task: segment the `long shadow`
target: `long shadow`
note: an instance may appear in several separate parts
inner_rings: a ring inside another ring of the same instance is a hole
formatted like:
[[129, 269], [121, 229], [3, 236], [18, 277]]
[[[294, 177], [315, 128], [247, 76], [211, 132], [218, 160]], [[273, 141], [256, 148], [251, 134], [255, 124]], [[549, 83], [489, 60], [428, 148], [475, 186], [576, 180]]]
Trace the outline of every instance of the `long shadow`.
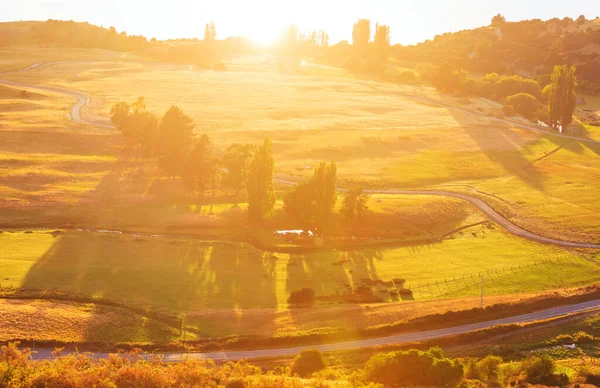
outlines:
[[[509, 124], [497, 121], [486, 121], [485, 118], [480, 120], [481, 124], [474, 123], [473, 116], [460, 110], [448, 108], [448, 111], [463, 130], [475, 143], [483, 154], [492, 162], [500, 166], [511, 176], [518, 176], [521, 171], [532, 162], [524, 156], [528, 145], [519, 145], [522, 141], [521, 135], [510, 129]], [[527, 185], [539, 191], [544, 191], [544, 177], [536, 174], [530, 175], [525, 179], [521, 178]], [[441, 95], [441, 100], [443, 104], [450, 106], [456, 103], [450, 97], [445, 95]]]
[[[71, 232], [55, 237], [55, 241], [47, 252], [31, 267], [22, 284], [25, 289], [54, 289], [119, 302], [127, 306], [160, 312], [199, 313], [209, 310], [264, 308], [277, 307], [276, 288], [276, 271], [270, 254], [236, 243], [214, 243], [186, 240], [166, 240], [84, 232]], [[261, 328], [262, 333], [275, 330], [274, 322], [264, 322]], [[156, 340], [162, 340], [170, 332], [158, 330]], [[91, 330], [87, 335], [89, 339], [96, 339], [98, 334]], [[143, 324], [140, 316], [136, 322]], [[92, 311], [90, 322], [95, 319]], [[219, 320], [218, 314], [212, 320]], [[237, 319], [244, 319], [242, 314]]]

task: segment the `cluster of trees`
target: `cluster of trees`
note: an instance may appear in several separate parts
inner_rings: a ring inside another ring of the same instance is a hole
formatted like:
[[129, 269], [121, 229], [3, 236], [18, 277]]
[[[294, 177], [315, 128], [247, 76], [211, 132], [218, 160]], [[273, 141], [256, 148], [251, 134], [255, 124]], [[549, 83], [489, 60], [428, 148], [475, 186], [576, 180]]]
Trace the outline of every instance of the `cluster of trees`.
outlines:
[[[337, 200], [337, 165], [333, 162], [329, 163], [321, 162], [310, 179], [299, 183], [294, 189], [284, 197], [284, 210], [289, 216], [297, 221], [302, 229], [306, 231], [312, 231], [314, 235], [322, 235], [330, 225]], [[368, 211], [367, 201], [368, 197], [361, 188], [356, 187], [345, 191], [343, 202], [340, 211], [346, 225], [351, 228], [357, 225], [364, 217]]]
[[[60, 387], [65, 386], [79, 388], [95, 386], [110, 387], [164, 387], [181, 386], [224, 387], [231, 388], [261, 386], [295, 387], [308, 385], [321, 386], [323, 379], [332, 380], [332, 375], [323, 356], [318, 350], [310, 349], [301, 351], [287, 368], [265, 373], [258, 367], [244, 361], [217, 365], [211, 361], [190, 360], [177, 363], [162, 363], [160, 357], [150, 355], [145, 359], [138, 348], [127, 354], [111, 355], [106, 359], [98, 359], [88, 354], [61, 355], [59, 349], [54, 353], [58, 358], [40, 361], [31, 361], [31, 349], [18, 348], [18, 343], [10, 343], [0, 348], [0, 387]], [[369, 358], [364, 367], [350, 374], [336, 367], [335, 374], [339, 386], [366, 387], [382, 386], [387, 387], [497, 387], [528, 386], [533, 383], [542, 386], [567, 386], [572, 380], [579, 383], [598, 384], [600, 376], [583, 367], [571, 379], [566, 374], [557, 372], [556, 362], [546, 356], [532, 355], [520, 361], [505, 362], [501, 357], [490, 355], [480, 359], [460, 359], [446, 357], [440, 348], [434, 347], [426, 351], [412, 350], [376, 354]], [[311, 381], [302, 381], [297, 378], [315, 379]]]
[[204, 35], [204, 40], [216, 40], [217, 36], [217, 33], [216, 26], [213, 20], [211, 22], [206, 24], [205, 26]]
[[183, 184], [189, 193], [198, 195], [199, 200], [203, 200], [205, 191], [210, 188], [214, 191], [218, 180], [233, 190], [238, 197], [245, 188], [248, 192], [249, 204], [249, 215], [251, 220], [259, 222], [271, 213], [275, 203], [272, 177], [274, 166], [271, 142], [267, 137], [262, 146], [257, 149], [252, 145], [232, 144], [220, 159], [214, 155], [212, 143], [207, 135], [195, 136], [193, 120], [178, 107], [173, 105], [160, 119], [148, 110], [144, 98], [140, 97], [135, 103], [118, 102], [111, 110], [111, 119], [116, 128], [148, 157], [157, 158], [159, 166], [165, 174], [171, 177], [180, 177]]
[[371, 23], [369, 19], [361, 19], [353, 25], [352, 39], [352, 43], [355, 49], [356, 54], [362, 57], [369, 58], [374, 58], [381, 62], [387, 62], [390, 51], [391, 43], [391, 30], [389, 26], [385, 25], [376, 24], [375, 33], [373, 38], [373, 42], [371, 42], [372, 31], [371, 30]]
[[433, 386], [438, 387], [455, 387], [461, 380], [464, 374], [464, 366], [459, 360], [446, 358], [440, 348], [432, 348], [425, 352], [416, 350], [400, 351], [375, 355], [368, 360], [365, 366], [366, 380], [382, 384], [386, 387], [398, 387], [402, 386], [409, 387]]
[[448, 63], [455, 69], [463, 69], [471, 72], [484, 73], [515, 74], [522, 71], [537, 75], [552, 74], [554, 67], [567, 63], [577, 65], [580, 80], [579, 90], [596, 92], [600, 90], [600, 74], [597, 70], [600, 65], [600, 52], [585, 50], [600, 41], [600, 29], [585, 26], [587, 21], [583, 15], [576, 20], [568, 18], [543, 21], [538, 19], [515, 22], [509, 22], [500, 14], [492, 19], [492, 28], [487, 27], [444, 34], [414, 46], [393, 46], [392, 55], [400, 60], [418, 63], [431, 63], [439, 66]]
[[465, 70], [455, 70], [448, 64], [444, 64], [433, 70], [430, 74], [424, 73], [423, 78], [430, 81], [437, 89], [450, 93], [457, 92], [466, 95], [475, 95], [494, 100], [506, 105], [504, 111], [506, 115], [520, 114], [529, 119], [548, 123], [553, 129], [564, 128], [571, 123], [577, 100], [575, 90], [577, 85], [576, 68], [568, 65], [555, 66], [551, 75], [540, 76], [537, 80], [524, 78], [518, 75], [508, 76], [503, 76], [493, 73], [477, 79], [471, 78]]
[[86, 23], [80, 23], [72, 21], [51, 20], [51, 19], [45, 22], [30, 23], [28, 29], [15, 29], [14, 35], [9, 28], [6, 33], [11, 35], [6, 36], [0, 35], [0, 45], [26, 44], [49, 45], [68, 48], [97, 48], [115, 51], [128, 52], [140, 50], [147, 48], [149, 44], [148, 40], [142, 36], [129, 36], [124, 31], [120, 33], [113, 27], [107, 29]]
[[[208, 135], [195, 136], [193, 120], [178, 107], [173, 105], [160, 119], [149, 111], [144, 98], [140, 97], [131, 104], [124, 102], [116, 103], [111, 110], [111, 119], [116, 128], [146, 157], [157, 158], [159, 167], [169, 177], [179, 177], [188, 192], [198, 196], [198, 200], [203, 201], [206, 190], [212, 189], [214, 195], [217, 181], [234, 191], [237, 199], [245, 189], [248, 197], [248, 215], [251, 222], [259, 223], [273, 214], [276, 201], [273, 182], [274, 162], [271, 139], [267, 138], [259, 148], [249, 144], [232, 144], [220, 158], [216, 157]], [[322, 162], [315, 170], [312, 178], [297, 185], [284, 199], [284, 211], [298, 222], [302, 229], [321, 235], [328, 227], [337, 202], [337, 167], [335, 163]], [[359, 188], [350, 188], [345, 193], [340, 213], [348, 226], [352, 227], [360, 222], [368, 211], [367, 202], [368, 196]]]
[[329, 47], [330, 43], [330, 38], [328, 33], [322, 30], [313, 30], [306, 33], [300, 31], [296, 25], [289, 25], [283, 32], [279, 42], [279, 50], [288, 55], [300, 56], [311, 55], [318, 53]]

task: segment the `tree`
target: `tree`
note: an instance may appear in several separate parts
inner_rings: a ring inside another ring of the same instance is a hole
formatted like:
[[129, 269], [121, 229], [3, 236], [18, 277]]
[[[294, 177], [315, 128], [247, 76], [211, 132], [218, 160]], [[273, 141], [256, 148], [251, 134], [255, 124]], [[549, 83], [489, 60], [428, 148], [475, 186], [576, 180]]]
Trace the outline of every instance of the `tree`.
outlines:
[[260, 223], [265, 218], [270, 215], [273, 210], [276, 201], [273, 184], [274, 159], [272, 153], [272, 141], [267, 137], [262, 146], [255, 151], [250, 164], [250, 173], [248, 177], [247, 186], [249, 205], [248, 210], [250, 222]]
[[210, 25], [210, 39], [212, 40], [216, 40], [217, 36], [217, 33], [216, 26], [213, 20], [212, 22], [211, 20]]
[[459, 360], [445, 358], [440, 350], [434, 348], [427, 352], [423, 352], [413, 349], [412, 350], [378, 354], [370, 358], [365, 365], [365, 374], [368, 381], [382, 384], [387, 387], [423, 386], [454, 387], [461, 379], [464, 373], [463, 366]]
[[383, 62], [386, 62], [389, 54], [391, 36], [390, 31], [390, 27], [385, 25], [381, 25], [377, 24], [376, 29], [374, 40], [374, 47], [375, 53], [378, 59]]
[[337, 166], [333, 162], [328, 165], [326, 162], [321, 162], [310, 180], [299, 183], [294, 190], [287, 194], [284, 200], [284, 209], [287, 214], [299, 221], [303, 229], [317, 232], [325, 229], [330, 219], [337, 200], [336, 184], [337, 182]]
[[329, 47], [330, 41], [329, 34], [324, 31], [320, 30], [318, 35], [319, 45], [322, 47]]
[[149, 155], [153, 154], [156, 148], [158, 131], [158, 120], [156, 116], [148, 111], [146, 106], [144, 97], [139, 97], [135, 102], [130, 105], [124, 102], [120, 102], [114, 105], [111, 110], [111, 121], [116, 128], [126, 137], [135, 143], [140, 145], [145, 153]]
[[182, 110], [176, 106], [172, 106], [165, 114], [162, 118], [158, 132], [157, 150], [159, 155], [159, 164], [166, 173], [172, 176], [180, 175], [186, 157], [193, 145], [193, 130], [195, 125], [190, 117], [184, 114]]
[[231, 145], [226, 151], [221, 160], [223, 167], [227, 170], [224, 177], [223, 183], [234, 190], [236, 198], [240, 195], [241, 191], [246, 188], [246, 184], [250, 171], [250, 165], [255, 147], [250, 144], [236, 144]]
[[585, 15], [581, 15], [576, 19], [577, 25], [579, 25], [580, 26], [585, 24], [587, 20], [586, 19]]
[[539, 101], [535, 97], [530, 94], [526, 93], [520, 93], [506, 98], [508, 105], [513, 106], [518, 113], [529, 119], [533, 118], [535, 114], [540, 106]]
[[204, 36], [204, 40], [211, 40], [211, 31], [210, 26], [208, 23], [205, 25]]
[[365, 194], [362, 188], [358, 187], [354, 187], [347, 190], [345, 193], [340, 213], [344, 219], [346, 224], [351, 227], [355, 226], [357, 222], [362, 221], [368, 210], [367, 202], [369, 198], [369, 195]]
[[499, 14], [496, 14], [492, 19], [491, 25], [495, 27], [499, 27], [505, 24], [506, 24], [506, 19], [503, 15]]
[[325, 368], [325, 364], [323, 360], [322, 354], [316, 349], [307, 349], [301, 351], [296, 357], [293, 361], [290, 370], [290, 375], [297, 375], [301, 377], [307, 377], [313, 373]]
[[556, 66], [552, 75], [552, 79], [551, 88], [549, 93], [548, 106], [548, 111], [549, 125], [556, 130], [560, 125], [561, 133], [572, 121], [573, 114], [576, 108], [576, 98], [575, 87], [577, 86], [576, 71], [575, 66], [568, 67], [566, 64], [562, 66]]
[[371, 27], [370, 20], [366, 19], [362, 19], [354, 24], [353, 31], [353, 45], [361, 55], [367, 54], [371, 37]]
[[213, 180], [217, 171], [217, 167], [216, 162], [213, 157], [212, 146], [211, 142], [207, 135], [203, 134], [200, 138], [195, 141], [193, 147], [187, 156], [181, 174], [182, 180], [186, 188], [192, 193], [198, 193], [201, 200], [204, 196], [204, 192]]

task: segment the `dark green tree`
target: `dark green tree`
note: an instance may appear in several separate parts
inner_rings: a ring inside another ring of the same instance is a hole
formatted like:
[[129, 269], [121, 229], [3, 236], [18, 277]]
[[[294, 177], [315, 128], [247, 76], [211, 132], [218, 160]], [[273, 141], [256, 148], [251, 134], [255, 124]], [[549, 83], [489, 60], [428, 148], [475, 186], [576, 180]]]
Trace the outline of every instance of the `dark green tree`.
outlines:
[[371, 27], [370, 20], [366, 19], [362, 19], [354, 24], [352, 38], [353, 36], [353, 44], [359, 54], [364, 55], [368, 53], [369, 46], [371, 38]]
[[171, 176], [176, 176], [181, 174], [184, 163], [187, 156], [194, 144], [194, 135], [193, 130], [195, 125], [190, 117], [184, 114], [182, 110], [176, 106], [172, 106], [165, 114], [162, 118], [158, 132], [157, 141], [157, 150], [159, 157], [159, 164], [164, 171]]
[[250, 163], [250, 171], [246, 187], [248, 194], [249, 208], [248, 206], [249, 220], [257, 224], [261, 222], [272, 213], [276, 200], [273, 183], [274, 161], [272, 153], [272, 143], [270, 138], [266, 138], [263, 144], [256, 150]]
[[144, 97], [139, 97], [134, 103], [130, 105], [124, 102], [120, 102], [114, 105], [111, 110], [111, 120], [113, 124], [121, 133], [135, 144], [141, 146], [143, 152], [148, 155], [153, 155], [156, 148], [159, 124], [158, 119], [155, 115], [147, 111]]
[[197, 194], [202, 201], [204, 194], [206, 190], [214, 180], [217, 170], [217, 163], [213, 156], [212, 144], [207, 135], [203, 134], [199, 139], [195, 140], [193, 147], [187, 156], [182, 170], [181, 177], [184, 184], [190, 193]]
[[321, 162], [311, 179], [297, 185], [294, 190], [287, 194], [284, 200], [284, 209], [286, 213], [296, 219], [305, 230], [312, 230], [317, 234], [321, 234], [327, 227], [331, 218], [337, 199], [336, 185], [337, 181], [337, 167], [335, 163], [331, 163]]
[[577, 85], [576, 70], [575, 66], [568, 67], [566, 64], [562, 66], [556, 66], [552, 75], [552, 81], [549, 94], [548, 107], [548, 112], [549, 124], [552, 128], [556, 129], [560, 126], [561, 131], [566, 129], [567, 126], [572, 123], [573, 114], [576, 108], [577, 100], [575, 90]]
[[378, 60], [382, 62], [387, 62], [390, 50], [391, 33], [390, 27], [386, 25], [382, 25], [376, 24], [376, 30], [374, 40], [374, 50]]
[[246, 183], [250, 172], [250, 165], [255, 147], [250, 144], [237, 144], [237, 143], [230, 146], [222, 157], [221, 162], [226, 171], [223, 180], [223, 184], [233, 189], [237, 198], [246, 187]]
[[505, 24], [506, 24], [506, 19], [503, 15], [499, 14], [496, 14], [492, 19], [491, 25], [495, 27], [499, 27]]
[[352, 228], [356, 226], [358, 222], [362, 221], [368, 210], [367, 200], [368, 201], [370, 195], [365, 194], [362, 188], [358, 187], [354, 187], [349, 189], [345, 192], [343, 202], [340, 211], [346, 225]]

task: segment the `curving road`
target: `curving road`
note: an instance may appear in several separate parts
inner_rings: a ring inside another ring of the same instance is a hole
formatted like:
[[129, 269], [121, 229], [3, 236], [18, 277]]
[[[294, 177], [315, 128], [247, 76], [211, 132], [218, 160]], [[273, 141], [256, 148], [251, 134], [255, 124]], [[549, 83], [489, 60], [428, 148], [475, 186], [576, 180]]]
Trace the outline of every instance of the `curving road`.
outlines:
[[[554, 308], [517, 316], [470, 324], [434, 330], [375, 338], [335, 343], [317, 345], [271, 349], [242, 351], [228, 351], [201, 353], [169, 353], [164, 355], [163, 362], [177, 362], [187, 360], [211, 359], [217, 361], [222, 361], [271, 357], [293, 356], [306, 349], [317, 349], [322, 352], [339, 351], [378, 346], [403, 344], [436, 339], [492, 328], [499, 325], [521, 324], [532, 323], [537, 321], [565, 317], [569, 315], [585, 313], [600, 309], [600, 299], [582, 303]], [[52, 349], [43, 349], [32, 355], [32, 359], [52, 359]], [[94, 358], [107, 358], [110, 353], [95, 353]]]
[[[471, 203], [484, 213], [493, 221], [509, 232], [517, 236], [541, 243], [550, 244], [571, 248], [594, 249], [600, 249], [600, 243], [585, 243], [566, 241], [545, 237], [526, 230], [514, 224], [494, 210], [491, 206], [479, 198], [463, 194], [448, 191], [436, 190], [365, 190], [365, 192], [373, 194], [414, 195], [442, 196], [460, 199]], [[90, 102], [90, 96], [80, 91], [53, 86], [23, 84], [4, 80], [0, 80], [0, 85], [15, 87], [48, 91], [65, 95], [76, 99], [77, 101], [70, 109], [70, 117], [73, 122], [107, 129], [115, 129], [109, 121], [98, 122], [85, 119], [82, 113], [83, 109]], [[418, 96], [426, 102], [434, 105], [464, 112], [470, 115], [480, 116], [509, 124], [540, 133], [587, 143], [600, 144], [600, 141], [575, 137], [561, 134], [550, 133], [534, 126], [530, 126], [510, 120], [488, 117], [460, 108], [448, 106], [427, 99], [423, 96]], [[60, 62], [44, 62], [33, 64], [22, 69], [3, 73], [8, 74], [20, 73], [62, 63]], [[278, 183], [295, 186], [298, 182], [280, 179], [274, 179]], [[342, 188], [337, 189], [341, 192], [346, 190]]]

